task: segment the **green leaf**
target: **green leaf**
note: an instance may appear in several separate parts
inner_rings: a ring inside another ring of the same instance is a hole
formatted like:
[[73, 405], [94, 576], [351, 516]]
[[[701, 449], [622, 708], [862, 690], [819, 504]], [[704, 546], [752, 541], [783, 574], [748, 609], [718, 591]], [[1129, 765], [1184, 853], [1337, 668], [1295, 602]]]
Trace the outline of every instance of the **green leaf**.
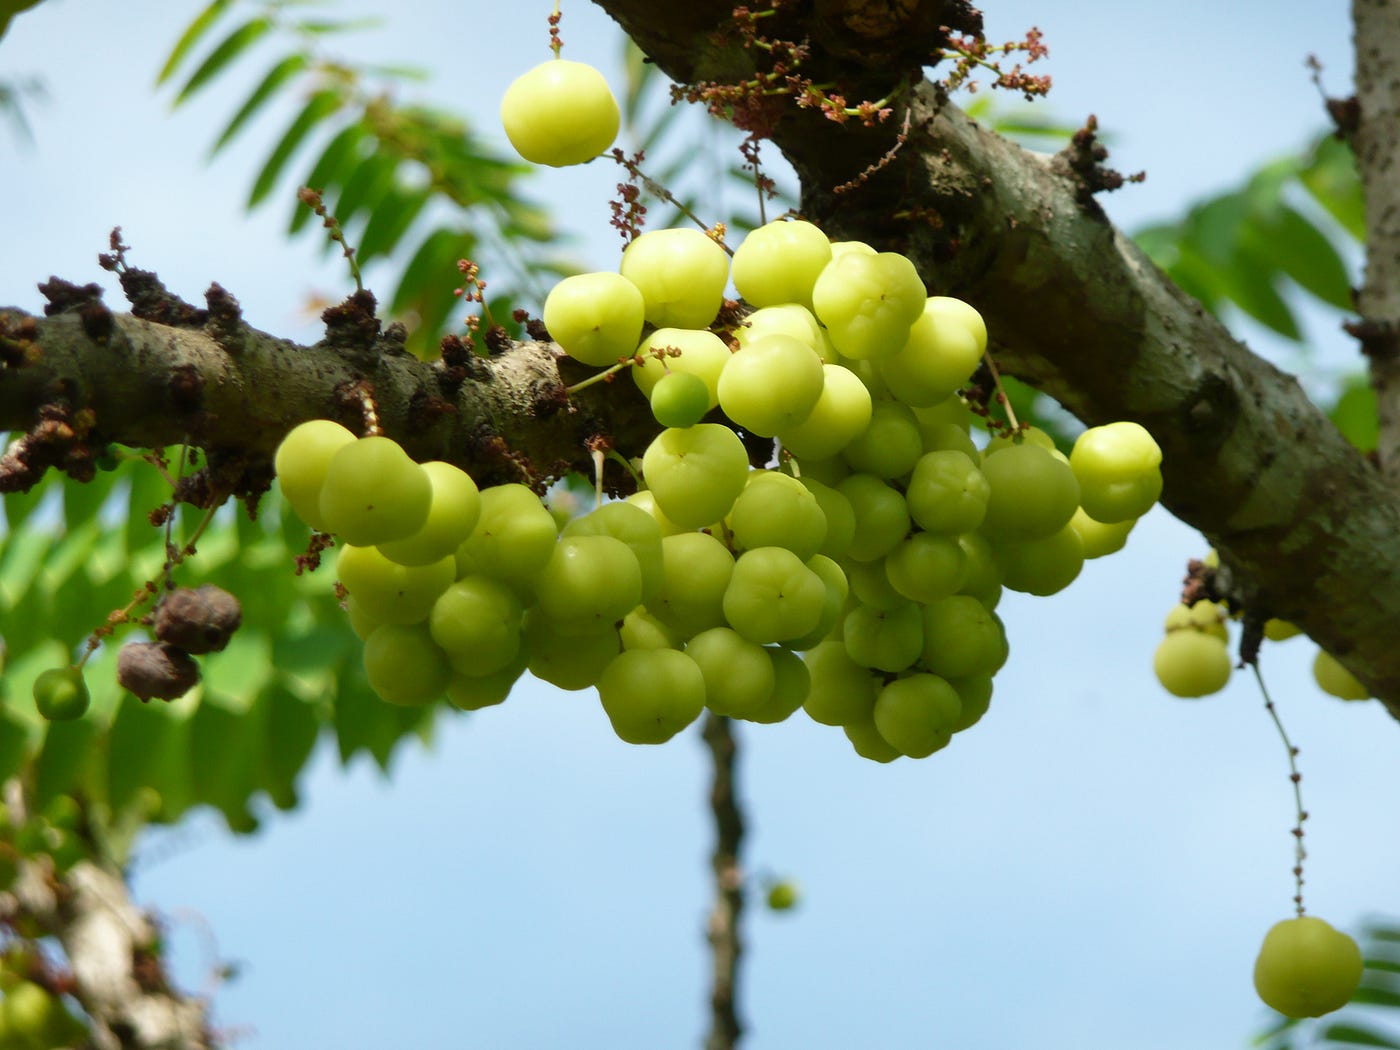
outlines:
[[1242, 240], [1248, 245], [1250, 257], [1268, 259], [1271, 266], [1280, 270], [1298, 285], [1318, 298], [1342, 311], [1354, 309], [1350, 277], [1337, 250], [1330, 240], [1307, 219], [1294, 209], [1282, 205], [1267, 214], [1254, 216], [1241, 233]]
[[62, 485], [65, 523], [71, 528], [97, 515], [98, 511], [111, 495], [113, 489], [120, 475], [120, 471], [97, 472], [91, 481], [86, 483], [70, 482]]
[[1346, 1045], [1391, 1048], [1391, 1050], [1400, 1050], [1400, 1041], [1386, 1032], [1351, 1024], [1338, 1023], [1327, 1026], [1320, 1034], [1321, 1038]]
[[215, 0], [199, 13], [186, 29], [175, 45], [157, 77], [157, 86], [166, 82], [188, 53], [198, 42], [206, 32], [231, 5], [232, 0]]
[[283, 809], [293, 808], [297, 804], [296, 781], [315, 747], [321, 726], [316, 707], [284, 687], [274, 686], [266, 692], [266, 737], [261, 752], [261, 783], [277, 806]]
[[258, 756], [263, 733], [261, 708], [232, 705], [222, 697], [204, 694], [192, 719], [190, 734], [190, 758], [196, 798], [200, 802], [214, 806], [223, 814], [231, 830], [237, 833], [249, 833], [256, 830], [257, 822], [248, 809], [248, 801], [258, 786]]
[[286, 130], [256, 178], [247, 203], [249, 209], [255, 207], [270, 194], [274, 185], [291, 156], [316, 126], [341, 108], [345, 98], [338, 89], [328, 88], [316, 92]]
[[266, 35], [272, 28], [272, 24], [268, 19], [259, 17], [243, 24], [222, 40], [190, 77], [178, 94], [173, 105], [179, 106], [209, 82], [231, 62]]
[[[336, 186], [343, 186], [358, 168], [361, 159], [358, 147], [368, 134], [363, 124], [357, 121], [349, 124], [333, 137], [312, 168], [304, 184], [323, 193]], [[314, 210], [298, 200], [287, 232], [296, 233], [314, 218]]]
[[4, 494], [4, 510], [7, 527], [14, 530], [32, 516], [39, 505], [57, 483], [50, 480], [59, 476], [50, 471], [46, 476], [33, 486], [26, 492], [8, 492]]
[[647, 88], [657, 77], [662, 75], [655, 65], [647, 61], [643, 51], [628, 37], [624, 37], [623, 47], [624, 55], [625, 87], [622, 102], [622, 113], [624, 122], [630, 127], [638, 121], [641, 100]]
[[387, 255], [393, 252], [408, 229], [427, 204], [430, 197], [428, 190], [408, 192], [396, 191], [389, 193], [373, 210], [359, 238], [358, 257], [361, 265], [379, 255]]
[[1353, 996], [1351, 1002], [1355, 1003], [1395, 1008], [1400, 1008], [1400, 992], [1374, 984], [1362, 984]]
[[1360, 243], [1365, 241], [1365, 209], [1364, 196], [1355, 164], [1354, 156], [1349, 146], [1334, 136], [1326, 135], [1316, 146], [1309, 164], [1299, 172], [1299, 178], [1316, 202], [1324, 208], [1353, 239]]
[[0, 707], [0, 781], [7, 780], [17, 771], [29, 752], [31, 745], [32, 730], [24, 721], [3, 707]]
[[[209, 654], [201, 659], [205, 693], [217, 695], [233, 712], [242, 712], [250, 708], [259, 692], [270, 680], [273, 674], [272, 643], [266, 631], [246, 626], [231, 637], [224, 651]], [[266, 621], [252, 621], [259, 626], [272, 626]]]
[[216, 155], [244, 126], [273, 95], [279, 88], [309, 68], [310, 60], [305, 54], [292, 54], [285, 57], [271, 68], [230, 121], [210, 150], [210, 156]]
[[[39, 808], [45, 807], [60, 795], [68, 793], [84, 779], [83, 775], [93, 768], [93, 757], [101, 730], [95, 718], [91, 715], [74, 721], [50, 723], [35, 765], [35, 805]], [[91, 792], [95, 785], [83, 784]]]
[[356, 31], [382, 27], [385, 23], [384, 19], [376, 17], [368, 17], [359, 19], [345, 20], [310, 19], [297, 22], [295, 26], [297, 30], [315, 36]]
[[[11, 535], [0, 549], [0, 608], [14, 607], [25, 598], [36, 577], [40, 574], [43, 562], [56, 540], [51, 530], [24, 529]], [[10, 635], [14, 626], [7, 617], [6, 637]]]
[[149, 813], [165, 821], [174, 821], [194, 803], [193, 771], [190, 762], [190, 717], [198, 702], [190, 697], [171, 702], [143, 702], [130, 693], [124, 693], [108, 736], [107, 747], [108, 798], [113, 810], [122, 810], [137, 802], [143, 791], [150, 793]]
[[333, 213], [343, 226], [349, 224], [361, 208], [372, 208], [392, 185], [397, 167], [397, 161], [384, 152], [376, 151], [364, 158], [346, 182], [336, 200]]
[[391, 305], [392, 313], [403, 313], [414, 301], [429, 297], [442, 299], [447, 304], [438, 314], [439, 318], [446, 315], [447, 310], [455, 300], [452, 296], [452, 267], [456, 259], [471, 256], [475, 241], [468, 233], [446, 229], [437, 229], [427, 236], [405, 268]]
[[641, 150], [649, 152], [656, 148], [657, 143], [662, 139], [683, 112], [679, 107], [668, 107], [650, 127], [642, 131]]
[[150, 514], [171, 498], [171, 487], [152, 464], [140, 463], [134, 465], [131, 475], [131, 487], [125, 524], [126, 550], [131, 557], [155, 544], [163, 544], [163, 530], [150, 524]]
[[1367, 452], [1376, 449], [1378, 438], [1378, 405], [1375, 392], [1365, 376], [1355, 376], [1350, 379], [1330, 414], [1331, 419], [1345, 438], [1358, 449]]
[[353, 667], [339, 681], [335, 701], [333, 723], [342, 763], [347, 764], [361, 751], [369, 752], [383, 769], [387, 767], [387, 757], [401, 733], [393, 708], [378, 697], [370, 688], [361, 667]]

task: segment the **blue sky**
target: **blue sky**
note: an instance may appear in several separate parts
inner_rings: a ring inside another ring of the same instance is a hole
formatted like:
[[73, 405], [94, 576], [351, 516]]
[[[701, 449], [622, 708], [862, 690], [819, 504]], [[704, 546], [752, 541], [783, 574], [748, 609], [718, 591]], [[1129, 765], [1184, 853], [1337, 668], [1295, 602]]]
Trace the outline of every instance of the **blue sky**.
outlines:
[[[1251, 682], [1239, 675], [1223, 694], [1200, 702], [1172, 701], [1151, 678], [1150, 659], [1187, 558], [1203, 553], [1200, 538], [1162, 512], [1152, 513], [1117, 557], [1091, 564], [1070, 590], [1049, 600], [1010, 595], [1001, 606], [1013, 649], [986, 719], [931, 760], [880, 766], [856, 758], [841, 734], [798, 716], [781, 726], [741, 726], [742, 782], [751, 817], [749, 871], [791, 874], [803, 883], [804, 905], [789, 916], [750, 910], [743, 991], [750, 1049], [888, 1047], [1186, 1050], [1243, 1045], [1265, 1016], [1249, 984], [1254, 954], [1266, 928], [1289, 912], [1292, 808], [1285, 757]], [[209, 817], [153, 842], [136, 869], [138, 895], [168, 915], [182, 974], [197, 988], [207, 979], [209, 930], [220, 957], [244, 962], [240, 978], [216, 991], [216, 1018], [250, 1049], [694, 1047], [703, 1029], [708, 840], [705, 755], [694, 731], [656, 749], [618, 743], [591, 693], [562, 693], [526, 682], [503, 707], [445, 722], [432, 749], [406, 748], [387, 781], [365, 764], [341, 771], [325, 748], [305, 777], [303, 809], [271, 818], [256, 838], [233, 840]], [[32, 112], [38, 143], [32, 150], [0, 137], [1, 303], [38, 308], [34, 284], [52, 273], [87, 282], [111, 225], [122, 224], [138, 265], [157, 269], [172, 288], [193, 299], [215, 278], [239, 297], [252, 324], [295, 338], [317, 337], [299, 312], [307, 295], [345, 290], [341, 264], [281, 235], [289, 202], [243, 215], [247, 185], [286, 115], [260, 122], [239, 149], [209, 166], [201, 158], [246, 85], [173, 113], [151, 87], [163, 57], [195, 5], [51, 1], [17, 19], [0, 48], [0, 77], [42, 73], [50, 99]], [[1073, 123], [1094, 112], [1112, 137], [1115, 164], [1149, 177], [1103, 203], [1127, 227], [1172, 214], [1320, 130], [1323, 113], [1302, 61], [1315, 52], [1335, 94], [1349, 83], [1349, 30], [1344, 3], [1029, 4], [988, 4], [989, 36], [1010, 39], [1037, 23], [1051, 48], [1052, 112]], [[1266, 651], [1266, 674], [1301, 753], [1309, 820], [1309, 909], [1345, 927], [1370, 912], [1400, 913], [1400, 847], [1386, 800], [1396, 797], [1395, 725], [1377, 705], [1335, 703], [1310, 685], [1311, 643], [1300, 639]], [[396, 6], [382, 31], [343, 41], [347, 53], [431, 68], [424, 96], [464, 110], [493, 135], [497, 98], [512, 76], [545, 57], [545, 5], [468, 2]], [[597, 164], [540, 177], [589, 266], [616, 265], [606, 206], [616, 174]], [[619, 37], [597, 9], [569, 1], [563, 29], [571, 57], [595, 62], [618, 84]], [[1320, 364], [1346, 367], [1352, 349], [1326, 319], [1311, 323]], [[1250, 343], [1290, 361], [1294, 353], [1249, 330]]]

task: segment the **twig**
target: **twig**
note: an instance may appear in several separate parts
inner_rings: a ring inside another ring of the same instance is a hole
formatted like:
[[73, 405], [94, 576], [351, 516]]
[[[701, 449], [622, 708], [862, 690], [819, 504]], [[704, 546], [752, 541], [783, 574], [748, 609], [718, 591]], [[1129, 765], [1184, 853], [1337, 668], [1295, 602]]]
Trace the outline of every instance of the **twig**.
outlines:
[[715, 897], [708, 924], [707, 937], [712, 953], [712, 982], [710, 998], [710, 1028], [705, 1043], [706, 1050], [734, 1050], [743, 1031], [736, 1004], [739, 967], [743, 946], [739, 931], [739, 923], [743, 908], [743, 876], [739, 858], [745, 828], [736, 793], [735, 778], [737, 745], [728, 719], [707, 712], [702, 736], [713, 758], [713, 776], [710, 799], [716, 832], [716, 842], [712, 857], [715, 886]]

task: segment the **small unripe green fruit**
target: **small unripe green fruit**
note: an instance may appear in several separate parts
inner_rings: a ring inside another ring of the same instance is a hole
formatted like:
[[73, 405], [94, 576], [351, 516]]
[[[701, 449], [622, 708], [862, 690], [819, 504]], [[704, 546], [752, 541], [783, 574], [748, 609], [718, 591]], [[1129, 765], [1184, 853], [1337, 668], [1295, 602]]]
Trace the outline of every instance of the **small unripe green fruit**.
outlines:
[[675, 370], [663, 376], [652, 389], [650, 400], [653, 415], [662, 426], [684, 428], [697, 424], [710, 409], [709, 390], [704, 380], [696, 375]]
[[787, 911], [793, 909], [800, 901], [800, 890], [796, 883], [790, 880], [782, 880], [772, 884], [768, 889], [767, 898], [768, 907], [774, 911]]
[[48, 669], [38, 675], [33, 684], [33, 695], [39, 714], [51, 721], [67, 721], [82, 717], [89, 708], [90, 697], [80, 669], [72, 666]]

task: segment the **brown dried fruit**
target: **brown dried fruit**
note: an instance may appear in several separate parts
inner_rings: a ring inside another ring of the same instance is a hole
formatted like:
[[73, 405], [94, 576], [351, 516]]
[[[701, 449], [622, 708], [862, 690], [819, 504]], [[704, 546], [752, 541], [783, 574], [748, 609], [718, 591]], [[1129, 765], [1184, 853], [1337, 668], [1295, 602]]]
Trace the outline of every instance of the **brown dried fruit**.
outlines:
[[157, 609], [154, 626], [155, 635], [160, 641], [192, 653], [198, 654], [224, 650], [232, 633], [241, 625], [241, 607], [236, 597], [216, 586], [207, 584], [195, 589], [183, 588], [168, 592]]
[[118, 680], [120, 685], [144, 701], [155, 699], [171, 700], [180, 697], [200, 681], [200, 668], [187, 652], [173, 646], [150, 642], [134, 642], [122, 647], [118, 659]]

